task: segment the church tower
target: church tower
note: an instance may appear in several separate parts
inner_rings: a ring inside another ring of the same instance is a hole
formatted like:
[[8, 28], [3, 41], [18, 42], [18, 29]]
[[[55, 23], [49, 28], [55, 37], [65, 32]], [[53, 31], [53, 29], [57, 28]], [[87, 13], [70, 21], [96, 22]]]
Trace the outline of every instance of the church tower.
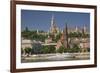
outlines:
[[52, 35], [56, 35], [59, 31], [59, 30], [56, 25], [54, 18], [54, 15], [52, 15], [51, 22], [50, 32]]
[[63, 31], [63, 33], [61, 39], [63, 44], [65, 48], [68, 48], [68, 32], [67, 23]]
[[62, 46], [64, 46], [66, 48], [70, 47], [68, 45], [68, 32], [67, 23], [62, 33], [61, 37], [57, 43], [56, 48], [57, 49], [58, 49]]

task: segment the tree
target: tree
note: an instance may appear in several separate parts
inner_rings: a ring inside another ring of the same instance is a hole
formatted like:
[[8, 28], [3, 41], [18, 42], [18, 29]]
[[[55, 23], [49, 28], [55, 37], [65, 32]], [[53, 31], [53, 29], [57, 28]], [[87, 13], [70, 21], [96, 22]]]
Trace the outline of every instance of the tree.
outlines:
[[56, 52], [56, 48], [53, 46], [49, 46], [49, 53], [55, 53]]
[[70, 32], [69, 35], [69, 37], [82, 37], [82, 33], [78, 32]]
[[90, 52], [90, 48], [87, 48], [87, 51]]
[[45, 54], [49, 53], [49, 48], [47, 46], [43, 46], [41, 50], [43, 54]]
[[34, 45], [32, 46], [32, 50], [31, 53], [34, 54], [41, 54], [42, 53], [41, 48], [42, 50], [42, 45], [39, 43], [35, 43], [31, 45]]
[[24, 49], [26, 54], [27, 54], [28, 57], [29, 55], [30, 54], [32, 49], [28, 47]]
[[73, 48], [70, 48], [69, 51], [71, 53], [75, 53], [80, 52], [81, 49], [77, 46], [79, 45], [74, 44]]
[[62, 53], [67, 52], [67, 48], [66, 48], [63, 46], [61, 46], [57, 51], [58, 53]]
[[31, 38], [33, 34], [33, 32], [31, 31], [27, 31], [25, 30], [21, 32], [21, 36], [26, 39], [31, 39]]
[[43, 54], [44, 52], [44, 54], [51, 53], [55, 53], [56, 52], [56, 48], [53, 46], [43, 46], [41, 50]]

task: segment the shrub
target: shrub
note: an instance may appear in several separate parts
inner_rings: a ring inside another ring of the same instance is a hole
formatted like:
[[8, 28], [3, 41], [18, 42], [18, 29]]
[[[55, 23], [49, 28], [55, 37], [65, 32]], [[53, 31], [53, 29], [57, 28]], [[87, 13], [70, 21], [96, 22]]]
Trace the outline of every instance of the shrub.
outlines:
[[29, 53], [30, 54], [32, 49], [28, 47], [24, 49], [26, 54], [28, 54], [29, 57]]

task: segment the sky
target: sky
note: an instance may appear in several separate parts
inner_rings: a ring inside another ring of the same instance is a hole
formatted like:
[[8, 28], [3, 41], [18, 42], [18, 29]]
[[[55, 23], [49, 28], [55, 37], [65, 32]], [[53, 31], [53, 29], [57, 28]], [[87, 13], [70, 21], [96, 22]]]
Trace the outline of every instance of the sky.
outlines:
[[89, 31], [90, 27], [90, 14], [88, 13], [84, 13], [80, 12], [82, 13], [76, 12], [64, 12], [56, 11], [58, 12], [54, 11], [46, 11], [32, 10], [21, 10], [21, 30], [25, 30], [25, 29], [27, 26], [29, 30], [38, 30], [36, 29], [40, 30], [47, 31], [50, 29], [52, 14], [54, 17], [54, 19], [56, 24], [58, 28], [62, 30], [62, 28], [63, 30], [67, 22], [68, 29], [69, 28], [75, 28], [75, 26], [76, 26], [81, 29], [82, 27], [83, 29], [84, 24], [86, 26]]

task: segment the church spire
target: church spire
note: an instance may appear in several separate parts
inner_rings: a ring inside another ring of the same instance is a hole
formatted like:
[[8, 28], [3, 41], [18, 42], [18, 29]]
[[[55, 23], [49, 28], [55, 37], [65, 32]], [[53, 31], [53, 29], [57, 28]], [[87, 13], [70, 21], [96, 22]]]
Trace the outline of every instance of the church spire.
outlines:
[[83, 25], [82, 32], [84, 35], [86, 33], [87, 29], [86, 30], [86, 25]]
[[51, 23], [50, 32], [53, 34], [57, 33], [56, 32], [56, 25], [54, 20], [54, 16], [53, 13], [51, 19]]
[[68, 31], [67, 22], [66, 24], [62, 34], [61, 39], [64, 47], [67, 48], [68, 48]]
[[78, 28], [79, 27], [75, 26], [75, 32], [78, 32]]
[[54, 26], [54, 15], [52, 13], [51, 22], [51, 28], [55, 27]]
[[55, 22], [54, 15], [52, 13], [51, 21], [50, 32], [53, 36], [57, 37], [56, 36], [59, 32], [59, 28], [57, 26]]
[[83, 26], [84, 33], [86, 33], [86, 25]]
[[68, 35], [68, 31], [67, 22], [65, 28], [66, 35]]

